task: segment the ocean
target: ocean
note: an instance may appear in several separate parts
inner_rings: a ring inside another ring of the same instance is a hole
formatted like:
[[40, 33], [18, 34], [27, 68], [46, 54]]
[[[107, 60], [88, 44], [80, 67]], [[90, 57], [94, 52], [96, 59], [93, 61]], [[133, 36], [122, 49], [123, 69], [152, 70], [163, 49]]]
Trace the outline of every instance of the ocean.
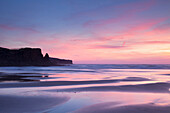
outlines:
[[74, 65], [62, 66], [36, 67], [32, 66], [26, 67], [0, 67], [0, 113], [67, 113], [133, 113], [169, 113], [170, 109], [170, 64], [72, 64]]

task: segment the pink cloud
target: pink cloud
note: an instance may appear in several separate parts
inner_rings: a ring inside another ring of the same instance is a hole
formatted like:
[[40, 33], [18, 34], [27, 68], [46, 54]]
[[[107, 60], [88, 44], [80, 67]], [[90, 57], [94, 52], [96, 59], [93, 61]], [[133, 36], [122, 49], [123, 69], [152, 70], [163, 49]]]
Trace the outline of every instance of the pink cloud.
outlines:
[[147, 10], [155, 4], [155, 1], [153, 0], [146, 2], [141, 2], [131, 3], [114, 7], [115, 8], [114, 11], [122, 9], [124, 10], [122, 12], [120, 11], [121, 14], [116, 17], [111, 18], [107, 19], [94, 20], [90, 20], [84, 23], [84, 26], [87, 27], [94, 27], [96, 28], [108, 25], [109, 23], [109, 25], [114, 23], [121, 22], [121, 21], [130, 19], [135, 16], [137, 16], [135, 15], [143, 11]]
[[0, 24], [0, 29], [11, 31], [26, 31], [34, 33], [38, 33], [40, 32], [32, 28], [27, 28], [23, 27], [13, 26], [2, 24]]
[[[88, 18], [86, 17], [90, 18], [88, 17], [100, 16], [106, 13], [107, 12], [121, 11], [120, 10], [120, 9], [124, 9], [125, 7], [125, 11], [129, 10], [127, 11], [131, 10], [131, 12], [135, 12], [147, 10], [148, 9], [156, 3], [156, 1], [154, 0], [149, 0], [151, 1], [143, 2], [144, 1], [130, 3], [122, 4], [121, 4], [117, 6], [111, 4], [110, 6], [110, 4], [108, 5], [102, 6], [92, 9], [82, 12], [77, 13], [72, 15], [72, 16], [68, 18], [67, 19], [71, 20], [69, 19], [83, 18], [85, 17]], [[114, 13], [109, 13], [112, 15], [114, 15]], [[88, 22], [92, 22], [94, 21], [90, 21]]]
[[20, 41], [27, 42], [29, 44], [34, 45], [38, 45], [46, 47], [50, 47], [54, 45], [58, 44], [61, 42], [59, 40], [54, 38], [55, 39], [51, 39], [47, 37], [44, 38], [40, 37], [40, 38], [33, 40], [29, 41], [31, 40], [27, 40], [27, 41], [23, 39], [20, 39]]
[[[155, 26], [168, 19], [166, 18], [161, 18], [159, 19], [153, 19], [145, 21], [142, 22], [142, 23], [131, 26], [128, 26], [128, 29], [120, 31], [119, 34], [111, 36], [101, 36], [100, 31], [98, 34], [96, 30], [96, 33], [93, 33], [93, 36], [86, 38], [81, 38], [83, 36], [76, 36], [80, 38], [74, 38], [73, 38], [69, 40], [69, 44], [67, 41], [67, 46], [69, 45], [68, 49], [69, 48], [73, 48], [71, 47], [77, 46], [81, 48], [82, 46], [84, 50], [85, 48], [90, 49], [111, 49], [120, 50], [124, 50], [129, 49], [127, 50], [135, 49], [135, 45], [151, 44], [155, 44], [170, 43], [165, 41], [161, 41], [149, 40], [148, 42], [148, 37], [141, 39], [137, 39], [138, 35], [145, 36], [146, 32], [150, 32], [150, 30], [152, 31], [154, 27]], [[120, 44], [121, 41], [122, 43], [122, 45], [118, 46], [114, 46]], [[108, 34], [104, 32], [102, 35]], [[110, 43], [114, 44], [112, 45], [108, 44]], [[126, 47], [125, 45], [126, 43]]]
[[[147, 30], [153, 27], [162, 22], [166, 21], [168, 18], [161, 18], [157, 19], [153, 19], [145, 21], [144, 21], [138, 25], [134, 25], [134, 27], [131, 27], [131, 28], [128, 32], [138, 31]], [[129, 27], [130, 27], [130, 26], [129, 25]]]
[[170, 23], [166, 24], [165, 24], [157, 26], [154, 30], [159, 32], [162, 31], [170, 31]]
[[[118, 9], [116, 10], [122, 9], [122, 10], [121, 14], [114, 18], [112, 18], [101, 20], [89, 20], [88, 22], [84, 23], [84, 26], [88, 28], [90, 32], [89, 32], [92, 36], [88, 38], [82, 38], [82, 40], [80, 35], [79, 38], [70, 39], [71, 42], [76, 43], [84, 43], [91, 48], [95, 48], [102, 49], [100, 48], [111, 49], [120, 49], [124, 48], [128, 46], [129, 47], [130, 45], [128, 45], [124, 47], [126, 41], [130, 41], [130, 44], [132, 43], [132, 46], [135, 41], [133, 42], [134, 38], [136, 40], [138, 36], [138, 35], [145, 36], [146, 33], [152, 30], [152, 28], [161, 23], [167, 20], [167, 18], [162, 18], [138, 21], [138, 23], [136, 23], [129, 25], [123, 25], [127, 27], [127, 28], [122, 30], [120, 29], [114, 33], [114, 26], [112, 26], [110, 25], [114, 23], [121, 23], [121, 21], [122, 21], [134, 18], [137, 14], [143, 11], [145, 11], [152, 7], [156, 3], [155, 0], [150, 0], [152, 1], [142, 2], [138, 2], [120, 5], [118, 6], [113, 6], [101, 8], [80, 14], [76, 15], [79, 16], [85, 16], [83, 15], [90, 16], [94, 16], [93, 13], [95, 14], [96, 13], [97, 14], [101, 12], [101, 10], [106, 10], [110, 11], [114, 9], [114, 10]], [[107, 42], [113, 41], [113, 44], [116, 45], [117, 41], [114, 40], [116, 40], [124, 42], [123, 47], [121, 46], [116, 46], [108, 45]], [[105, 26], [111, 26], [109, 27], [106, 29], [106, 27]], [[144, 41], [146, 40], [141, 40]], [[81, 46], [83, 45], [78, 45]]]
[[114, 53], [114, 55], [110, 55], [110, 57], [100, 58], [93, 58], [95, 59], [88, 58], [81, 60], [79, 60], [79, 59], [75, 61], [75, 63], [79, 63], [82, 64], [80, 63], [86, 64], [90, 63], [91, 64], [169, 64], [170, 62], [170, 58], [165, 55], [155, 54], [143, 54], [135, 52], [131, 52], [129, 53]]
[[[161, 23], [162, 22], [166, 21], [168, 18], [163, 18], [144, 20], [138, 20], [137, 23], [132, 23], [129, 25], [128, 25], [124, 23], [120, 23], [126, 20], [127, 21], [132, 21], [135, 16], [139, 13], [143, 11], [147, 10], [151, 7], [156, 4], [155, 0], [150, 0], [152, 1], [143, 2], [139, 2], [116, 6], [117, 9], [121, 8], [126, 10], [127, 11], [123, 11], [122, 14], [114, 18], [112, 18], [101, 20], [90, 20], [85, 23], [84, 24], [85, 28], [86, 26], [90, 32], [93, 36], [93, 38], [97, 41], [102, 41], [119, 40], [133, 39], [134, 38], [138, 35], [144, 35], [148, 32], [152, 30], [152, 28]], [[119, 26], [125, 26], [124, 28], [126, 27], [126, 29], [117, 28], [116, 29], [113, 23], [117, 23], [122, 24]]]
[[118, 49], [125, 48], [125, 46], [118, 46], [106, 45], [96, 45], [91, 48], [93, 49]]
[[[156, 35], [165, 34], [163, 35], [167, 34], [168, 35], [170, 31], [170, 24], [161, 24], [163, 25], [159, 25], [153, 28], [154, 29], [146, 34], [149, 35]], [[162, 38], [163, 38], [163, 37], [162, 36]]]
[[[153, 32], [155, 32], [154, 28], [153, 30], [152, 28], [153, 28], [157, 25], [167, 20], [167, 18], [162, 18], [158, 19], [153, 19], [144, 21], [138, 24], [128, 25], [130, 26], [126, 25], [128, 28], [125, 30], [121, 30], [120, 28], [120, 31], [116, 32], [116, 35], [114, 35], [114, 33], [112, 33], [113, 31], [112, 29], [107, 29], [105, 32], [105, 29], [100, 29], [99, 31], [98, 27], [96, 30], [95, 28], [93, 32], [96, 32], [91, 34], [95, 35], [93, 36], [95, 37], [101, 37], [97, 39], [102, 40], [109, 40], [107, 41], [115, 39], [123, 40], [126, 39], [132, 39], [138, 36], [139, 35], [147, 35], [145, 34], [149, 35], [147, 37], [153, 34]], [[113, 34], [109, 35], [111, 36], [104, 36], [110, 33], [111, 33]]]
[[145, 41], [143, 42], [138, 42], [139, 45], [139, 43], [142, 44], [170, 44], [170, 41]]

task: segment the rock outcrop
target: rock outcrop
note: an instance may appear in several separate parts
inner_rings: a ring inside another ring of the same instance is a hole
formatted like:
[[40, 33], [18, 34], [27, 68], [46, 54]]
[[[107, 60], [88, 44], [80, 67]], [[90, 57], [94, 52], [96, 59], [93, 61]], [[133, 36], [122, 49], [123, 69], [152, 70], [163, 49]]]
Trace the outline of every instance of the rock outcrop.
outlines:
[[50, 58], [47, 52], [44, 58], [40, 48], [29, 48], [13, 49], [9, 49], [0, 47], [0, 66], [56, 66], [66, 64], [72, 64], [72, 60], [68, 60], [56, 58]]

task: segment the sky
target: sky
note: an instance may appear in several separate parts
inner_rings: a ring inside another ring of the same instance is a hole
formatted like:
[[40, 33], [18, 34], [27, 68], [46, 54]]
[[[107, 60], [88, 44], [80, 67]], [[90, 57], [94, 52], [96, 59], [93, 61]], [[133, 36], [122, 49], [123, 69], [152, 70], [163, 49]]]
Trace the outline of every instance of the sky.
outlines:
[[52, 57], [72, 59], [75, 64], [170, 64], [170, 0], [0, 0], [0, 46], [3, 47], [10, 48], [33, 47], [42, 49], [43, 54], [48, 53]]

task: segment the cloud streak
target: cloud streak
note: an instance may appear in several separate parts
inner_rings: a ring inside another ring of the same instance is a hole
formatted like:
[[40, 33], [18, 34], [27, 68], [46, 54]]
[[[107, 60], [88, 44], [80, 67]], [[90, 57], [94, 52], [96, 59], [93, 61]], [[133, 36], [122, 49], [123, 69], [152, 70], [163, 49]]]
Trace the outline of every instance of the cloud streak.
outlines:
[[[146, 2], [139, 2], [126, 4], [124, 5], [125, 4], [118, 6], [111, 6], [113, 7], [109, 8], [111, 12], [111, 9], [111, 8], [115, 8], [113, 9], [112, 10], [116, 10], [114, 11], [125, 9], [121, 12], [119, 13], [122, 13], [117, 16], [112, 18], [105, 19], [95, 20], [90, 20], [86, 22], [85, 22], [83, 26], [86, 27], [93, 27], [98, 28], [96, 27], [101, 27], [115, 23], [116, 23], [120, 22], [124, 20], [128, 20], [136, 16], [136, 14], [137, 14], [143, 11], [147, 10], [155, 4], [155, 1], [153, 0]], [[108, 9], [107, 7], [106, 9]]]
[[[80, 61], [84, 63], [123, 63], [170, 63], [170, 29], [169, 6], [168, 2], [157, 0], [120, 0], [102, 0], [86, 0], [82, 1], [76, 0], [71, 1], [62, 1], [58, 4], [56, 1], [50, 2], [46, 2], [48, 5], [43, 6], [37, 2], [37, 4], [30, 7], [22, 5], [30, 10], [25, 11], [21, 11], [22, 8], [18, 6], [17, 2], [15, 8], [10, 9], [7, 3], [7, 7], [0, 7], [0, 12], [2, 12], [0, 26], [0, 33], [1, 46], [13, 48], [17, 48], [26, 46], [35, 47], [41, 47], [44, 52], [48, 52], [53, 57], [57, 57], [73, 59], [76, 62]], [[28, 27], [33, 25], [37, 27]], [[9, 20], [15, 20], [15, 22]]]
[[23, 27], [13, 26], [8, 25], [4, 24], [0, 24], [0, 29], [10, 31], [25, 31], [35, 33], [40, 33], [40, 32], [32, 28]]
[[138, 44], [170, 44], [170, 41], [145, 41], [143, 42], [138, 42]]
[[89, 47], [91, 49], [127, 49], [128, 47], [127, 46], [123, 46], [122, 44], [122, 46], [118, 46], [108, 45], [97, 45]]

